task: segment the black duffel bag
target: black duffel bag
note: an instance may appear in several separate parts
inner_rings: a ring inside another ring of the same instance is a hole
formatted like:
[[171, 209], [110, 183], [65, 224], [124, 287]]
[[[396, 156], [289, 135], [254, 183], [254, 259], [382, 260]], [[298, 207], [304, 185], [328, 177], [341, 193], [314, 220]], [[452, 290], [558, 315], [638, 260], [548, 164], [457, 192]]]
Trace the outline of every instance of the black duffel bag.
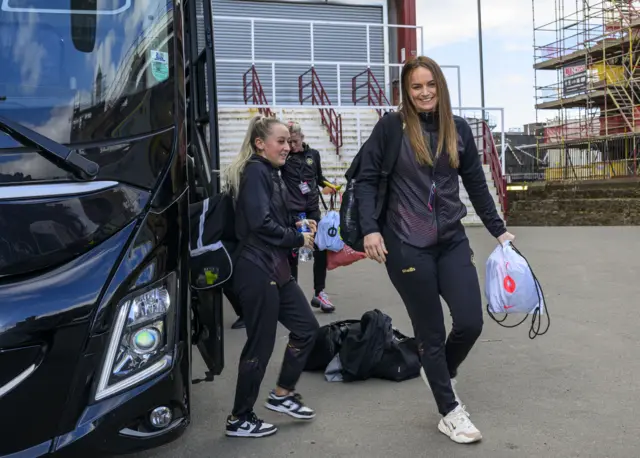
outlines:
[[415, 378], [419, 375], [421, 364], [418, 352], [418, 345], [415, 338], [406, 336], [396, 329], [393, 329], [393, 339], [390, 344], [390, 346], [386, 348], [380, 361], [373, 370], [372, 377], [399, 382]]
[[324, 371], [331, 361], [339, 351], [346, 336], [351, 328], [359, 328], [360, 324], [360, 320], [351, 319], [347, 320], [337, 321], [323, 326], [319, 328], [313, 349], [307, 360], [304, 371]]

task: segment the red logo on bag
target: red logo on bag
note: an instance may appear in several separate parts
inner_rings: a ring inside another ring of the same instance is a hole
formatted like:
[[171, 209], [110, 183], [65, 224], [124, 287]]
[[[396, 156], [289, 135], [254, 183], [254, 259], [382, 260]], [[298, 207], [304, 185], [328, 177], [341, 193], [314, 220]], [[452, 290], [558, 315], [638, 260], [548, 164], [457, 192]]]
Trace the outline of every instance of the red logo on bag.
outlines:
[[506, 291], [511, 294], [515, 291], [516, 287], [515, 281], [508, 275], [504, 277], [503, 286]]

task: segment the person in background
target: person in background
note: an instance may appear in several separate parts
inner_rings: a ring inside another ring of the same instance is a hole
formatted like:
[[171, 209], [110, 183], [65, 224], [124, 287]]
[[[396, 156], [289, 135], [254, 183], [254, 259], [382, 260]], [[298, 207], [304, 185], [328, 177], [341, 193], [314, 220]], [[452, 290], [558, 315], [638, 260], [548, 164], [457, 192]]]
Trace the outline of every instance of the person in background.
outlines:
[[[501, 244], [515, 237], [507, 231], [488, 188], [471, 127], [463, 118], [453, 115], [446, 80], [439, 65], [429, 57], [418, 57], [408, 61], [402, 69], [402, 103], [399, 109], [402, 123], [395, 122], [394, 113], [379, 119], [362, 151], [362, 160], [357, 179], [356, 196], [367, 257], [385, 264], [390, 279], [405, 304], [418, 341], [422, 364], [421, 375], [431, 390], [442, 418], [437, 428], [457, 443], [471, 443], [481, 440], [482, 435], [472, 422], [454, 387], [460, 364], [464, 361], [481, 333], [483, 325], [482, 299], [477, 272], [472, 259], [472, 252], [462, 222], [468, 210], [460, 198], [459, 175], [475, 210], [492, 236]], [[375, 217], [376, 198], [383, 154], [389, 153], [385, 138], [403, 136], [395, 168], [389, 176], [387, 211], [377, 221]], [[440, 294], [448, 304], [453, 321], [452, 331], [447, 338]], [[405, 132], [391, 133], [391, 129], [403, 126]]]
[[251, 120], [240, 153], [224, 171], [227, 191], [236, 197], [236, 231], [238, 240], [245, 242], [237, 261], [232, 279], [232, 287], [241, 308], [246, 327], [247, 339], [240, 357], [234, 406], [226, 421], [226, 435], [236, 437], [264, 437], [276, 433], [277, 427], [259, 419], [253, 409], [275, 344], [278, 320], [290, 331], [289, 338], [276, 388], [270, 392], [265, 406], [270, 410], [288, 415], [297, 419], [308, 420], [315, 417], [315, 411], [306, 406], [295, 389], [315, 341], [319, 326], [300, 287], [292, 277], [288, 257], [291, 249], [304, 246], [311, 248], [314, 243], [314, 234], [317, 227], [313, 221], [308, 222], [311, 232], [299, 233], [287, 207], [287, 191], [279, 172], [289, 153], [289, 132], [286, 125], [274, 118], [258, 116]]
[[[321, 218], [319, 189], [324, 188], [329, 193], [335, 193], [335, 188], [324, 176], [322, 172], [320, 153], [304, 142], [304, 137], [300, 124], [296, 122], [289, 122], [290, 142], [291, 151], [282, 170], [282, 176], [289, 192], [289, 207], [295, 216], [302, 212], [306, 213], [307, 219], [319, 222]], [[314, 295], [311, 300], [311, 305], [327, 313], [334, 312], [335, 308], [325, 291], [327, 272], [327, 252], [318, 250], [314, 245], [313, 264]], [[293, 277], [298, 280], [298, 251], [293, 249], [289, 258]]]

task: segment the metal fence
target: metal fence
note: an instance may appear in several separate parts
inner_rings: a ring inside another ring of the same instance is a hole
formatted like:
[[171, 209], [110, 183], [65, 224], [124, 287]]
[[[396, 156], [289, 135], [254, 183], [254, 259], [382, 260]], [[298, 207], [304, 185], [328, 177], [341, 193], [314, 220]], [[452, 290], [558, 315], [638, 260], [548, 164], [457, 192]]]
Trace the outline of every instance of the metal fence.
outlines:
[[[621, 178], [638, 177], [640, 136], [619, 136], [621, 137], [596, 139], [580, 143], [546, 146], [544, 144], [520, 146], [513, 153], [507, 146], [507, 175], [509, 182], [599, 180]], [[524, 159], [519, 162], [509, 156]]]

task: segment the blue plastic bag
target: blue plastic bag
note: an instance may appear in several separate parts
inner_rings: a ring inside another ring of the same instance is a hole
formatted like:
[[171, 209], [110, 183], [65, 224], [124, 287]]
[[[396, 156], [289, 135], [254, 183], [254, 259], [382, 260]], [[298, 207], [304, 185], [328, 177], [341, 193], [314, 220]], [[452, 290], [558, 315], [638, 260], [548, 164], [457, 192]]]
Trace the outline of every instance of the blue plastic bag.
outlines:
[[344, 243], [340, 236], [340, 216], [337, 211], [331, 210], [319, 221], [315, 238], [315, 243], [320, 251], [325, 250], [338, 252], [344, 247]]

